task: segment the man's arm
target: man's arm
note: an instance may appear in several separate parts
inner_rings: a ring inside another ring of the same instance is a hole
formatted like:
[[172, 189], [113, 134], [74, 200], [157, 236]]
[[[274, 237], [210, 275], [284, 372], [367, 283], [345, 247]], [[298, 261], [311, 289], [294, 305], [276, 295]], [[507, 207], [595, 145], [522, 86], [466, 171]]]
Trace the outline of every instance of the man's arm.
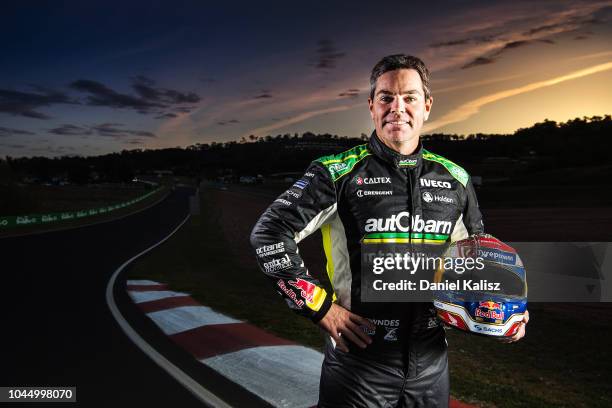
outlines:
[[278, 293], [282, 295], [291, 309], [317, 322], [327, 313], [332, 303], [332, 295], [327, 293], [317, 280], [310, 276], [298, 251], [297, 243], [315, 231], [336, 213], [337, 204], [335, 187], [327, 170], [320, 164], [313, 161], [302, 178], [273, 202], [262, 215], [254, 227], [250, 237], [251, 243], [255, 250], [258, 263], [263, 272], [271, 279]]
[[470, 176], [466, 184], [466, 202], [463, 214], [463, 221], [469, 235], [480, 233], [484, 231], [482, 216], [471, 178]]
[[451, 242], [459, 241], [467, 238], [471, 235], [478, 233], [482, 233], [484, 229], [482, 218], [474, 188], [470, 177], [467, 181], [464, 190], [464, 196], [462, 212], [454, 227], [451, 237]]

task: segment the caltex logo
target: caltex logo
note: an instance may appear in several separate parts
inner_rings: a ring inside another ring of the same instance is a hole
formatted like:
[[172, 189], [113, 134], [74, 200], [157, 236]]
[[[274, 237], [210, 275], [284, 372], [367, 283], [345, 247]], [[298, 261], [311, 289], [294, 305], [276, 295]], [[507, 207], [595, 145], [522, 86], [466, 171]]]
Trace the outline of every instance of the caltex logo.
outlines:
[[363, 185], [363, 178], [359, 176], [356, 176], [355, 179], [356, 184], [359, 185]]

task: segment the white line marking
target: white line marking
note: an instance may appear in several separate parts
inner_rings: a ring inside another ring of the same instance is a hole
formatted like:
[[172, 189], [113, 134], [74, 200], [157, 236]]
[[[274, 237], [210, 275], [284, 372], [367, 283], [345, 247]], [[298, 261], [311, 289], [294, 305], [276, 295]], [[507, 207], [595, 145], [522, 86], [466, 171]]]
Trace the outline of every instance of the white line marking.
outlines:
[[266, 346], [245, 349], [200, 360], [200, 361], [276, 407], [297, 408], [317, 406], [320, 374], [324, 355], [316, 351], [302, 346], [284, 346]]
[[166, 335], [171, 335], [203, 326], [221, 324], [242, 323], [241, 321], [216, 312], [210, 308], [205, 306], [182, 306], [169, 309], [152, 312], [147, 314], [162, 330]]
[[188, 213], [183, 221], [168, 235], [160, 241], [124, 262], [113, 274], [110, 279], [106, 289], [106, 300], [109, 308], [113, 316], [121, 328], [128, 337], [135, 344], [158, 365], [173, 377], [194, 395], [205, 404], [210, 407], [231, 408], [231, 406], [226, 403], [208, 390], [172, 363], [150, 345], [133, 329], [122, 315], [115, 302], [113, 295], [113, 288], [116, 280], [121, 271], [137, 258], [150, 251], [164, 242], [180, 229], [185, 222], [189, 219], [190, 215]]
[[135, 285], [152, 286], [161, 285], [161, 283], [155, 281], [142, 279], [137, 279], [139, 280], [127, 280], [126, 283], [128, 285]]
[[167, 291], [127, 291], [135, 304], [168, 298], [174, 297], [187, 296], [190, 294], [181, 292]]

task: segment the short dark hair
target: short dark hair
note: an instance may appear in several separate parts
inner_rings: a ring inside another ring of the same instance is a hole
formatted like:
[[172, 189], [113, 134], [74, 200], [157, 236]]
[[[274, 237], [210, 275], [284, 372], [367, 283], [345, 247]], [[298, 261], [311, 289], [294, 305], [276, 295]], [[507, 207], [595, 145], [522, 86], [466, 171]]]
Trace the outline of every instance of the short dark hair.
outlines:
[[426, 100], [431, 96], [430, 87], [430, 74], [424, 62], [420, 59], [414, 56], [402, 54], [395, 54], [393, 55], [385, 56], [376, 64], [372, 70], [370, 78], [370, 98], [374, 100], [377, 79], [386, 72], [399, 69], [413, 69], [417, 71], [421, 79]]

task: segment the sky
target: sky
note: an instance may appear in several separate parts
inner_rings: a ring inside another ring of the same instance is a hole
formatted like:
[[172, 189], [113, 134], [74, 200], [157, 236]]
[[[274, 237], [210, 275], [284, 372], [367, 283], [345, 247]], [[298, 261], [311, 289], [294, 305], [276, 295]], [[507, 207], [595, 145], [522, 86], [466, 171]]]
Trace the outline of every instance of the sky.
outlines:
[[149, 149], [238, 140], [244, 137], [311, 132], [356, 137], [374, 130], [367, 107], [370, 70], [385, 55], [403, 53], [420, 57], [430, 69], [433, 106], [424, 133], [510, 133], [546, 119], [564, 121], [578, 117], [612, 114], [612, 1], [492, 1], [364, 2], [217, 2], [177, 1], [12, 2], [3, 6], [0, 23], [0, 157], [96, 155], [128, 149]]

